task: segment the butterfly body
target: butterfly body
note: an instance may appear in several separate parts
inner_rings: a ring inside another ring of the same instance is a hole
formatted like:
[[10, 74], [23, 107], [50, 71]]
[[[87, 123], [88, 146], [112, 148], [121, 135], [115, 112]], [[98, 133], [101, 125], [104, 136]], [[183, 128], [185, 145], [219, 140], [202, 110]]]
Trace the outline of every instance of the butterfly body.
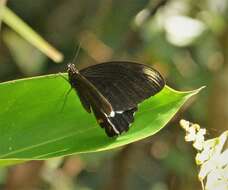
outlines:
[[74, 64], [69, 64], [68, 69], [69, 81], [71, 85], [76, 91], [84, 108], [88, 112], [94, 111], [93, 112], [100, 126], [105, 129], [106, 134], [111, 137], [119, 135], [124, 131], [128, 131], [130, 125], [134, 120], [134, 114], [137, 110], [138, 104], [157, 93], [163, 88], [165, 84], [164, 80], [157, 70], [142, 64], [130, 62], [107, 62], [91, 66], [81, 70], [77, 70]]

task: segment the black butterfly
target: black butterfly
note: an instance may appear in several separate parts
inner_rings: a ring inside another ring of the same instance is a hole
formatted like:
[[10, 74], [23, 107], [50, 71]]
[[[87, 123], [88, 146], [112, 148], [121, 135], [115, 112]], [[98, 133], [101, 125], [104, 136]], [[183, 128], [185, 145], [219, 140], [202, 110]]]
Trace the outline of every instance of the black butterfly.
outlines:
[[69, 81], [71, 85], [76, 91], [84, 108], [90, 113], [93, 111], [99, 125], [104, 128], [107, 135], [111, 137], [119, 135], [124, 131], [128, 131], [130, 125], [134, 120], [134, 114], [137, 110], [137, 105], [144, 100], [158, 93], [165, 86], [165, 81], [158, 71], [148, 66], [142, 64], [130, 62], [107, 62], [88, 67], [79, 71], [74, 64], [68, 64], [68, 69]]

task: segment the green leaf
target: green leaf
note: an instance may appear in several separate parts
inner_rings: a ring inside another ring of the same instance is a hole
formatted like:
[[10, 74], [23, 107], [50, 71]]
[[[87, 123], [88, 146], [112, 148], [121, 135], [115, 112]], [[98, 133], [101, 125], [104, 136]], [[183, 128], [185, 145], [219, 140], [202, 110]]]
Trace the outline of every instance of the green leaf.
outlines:
[[[1, 107], [0, 112], [0, 165], [11, 164], [23, 160], [45, 159], [79, 153], [93, 152], [111, 149], [122, 146], [135, 141], [145, 138], [154, 134], [164, 127], [188, 98], [200, 91], [198, 90], [187, 92], [178, 92], [166, 86], [160, 93], [144, 101], [139, 107], [138, 111], [135, 116], [135, 121], [128, 132], [116, 138], [111, 138], [107, 137], [103, 129], [97, 124], [94, 116], [88, 113], [83, 109], [77, 96], [73, 90], [66, 98], [66, 94], [70, 87], [69, 83], [60, 75], [48, 75], [44, 76], [12, 81], [0, 84], [0, 103]], [[67, 101], [63, 108], [64, 100]]]

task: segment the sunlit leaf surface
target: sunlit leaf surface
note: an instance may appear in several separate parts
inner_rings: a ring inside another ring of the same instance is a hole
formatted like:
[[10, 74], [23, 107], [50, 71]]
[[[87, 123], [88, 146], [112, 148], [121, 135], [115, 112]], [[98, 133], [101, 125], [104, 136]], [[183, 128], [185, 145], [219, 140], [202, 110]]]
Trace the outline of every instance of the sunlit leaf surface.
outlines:
[[[155, 96], [148, 99], [141, 104], [138, 111], [135, 116], [135, 121], [128, 132], [116, 138], [111, 138], [107, 137], [104, 131], [97, 123], [93, 115], [88, 113], [83, 109], [77, 96], [73, 90], [66, 98], [66, 94], [70, 87], [69, 83], [59, 75], [49, 75], [45, 76], [25, 79], [0, 84], [0, 103], [1, 107], [0, 112], [0, 165], [6, 165], [23, 160], [43, 159], [79, 153], [93, 152], [115, 148], [144, 138], [154, 134], [164, 127], [166, 123], [170, 120], [187, 99], [198, 92], [199, 90], [188, 92], [181, 92], [175, 91], [166, 86], [160, 93]], [[65, 99], [67, 103], [63, 106]]]

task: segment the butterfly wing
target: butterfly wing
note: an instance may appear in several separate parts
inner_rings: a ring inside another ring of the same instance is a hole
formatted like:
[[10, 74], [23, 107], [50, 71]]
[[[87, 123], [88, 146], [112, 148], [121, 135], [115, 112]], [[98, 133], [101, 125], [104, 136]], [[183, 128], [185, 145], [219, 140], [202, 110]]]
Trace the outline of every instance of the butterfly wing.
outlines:
[[117, 136], [115, 135], [119, 135], [124, 131], [128, 131], [129, 127], [129, 126], [134, 120], [134, 113], [137, 109], [138, 108], [134, 108], [129, 110], [118, 112], [119, 111], [115, 112], [113, 110], [113, 115], [111, 114], [108, 115], [105, 110], [106, 105], [107, 107], [105, 97], [99, 95], [101, 94], [95, 92], [95, 89], [91, 88], [91, 83], [88, 87], [88, 80], [86, 83], [83, 79], [84, 86], [81, 86], [82, 83], [79, 83], [76, 88], [75, 88], [82, 104], [86, 111], [90, 113], [92, 108], [94, 114], [95, 114], [97, 121], [101, 127], [105, 129], [106, 134], [110, 137]]
[[122, 132], [130, 130], [129, 129], [130, 124], [134, 121], [134, 114], [137, 109], [138, 108], [134, 108], [130, 110], [129, 110], [119, 113], [115, 113], [114, 117], [108, 117], [98, 109], [96, 107], [92, 107], [93, 111], [96, 117], [97, 121], [101, 127], [105, 129], [106, 134], [110, 137], [116, 136], [121, 134]]
[[145, 65], [129, 62], [108, 62], [88, 67], [88, 68], [80, 70], [79, 74], [73, 73], [72, 77], [69, 72], [69, 78], [72, 79], [71, 85], [75, 88], [85, 109], [89, 112], [92, 109], [100, 126], [105, 129], [106, 134], [111, 137], [121, 134], [124, 131], [128, 131], [130, 125], [134, 120], [134, 114], [137, 110], [137, 105], [145, 99], [159, 92], [164, 87], [165, 83], [161, 75], [155, 70]]
[[129, 125], [133, 122], [134, 118], [133, 115], [136, 110], [135, 108], [130, 110], [127, 110], [123, 112], [116, 112], [112, 111], [113, 115], [106, 111], [106, 107], [110, 105], [109, 104], [106, 99], [105, 97], [98, 92], [95, 88], [91, 86], [92, 84], [84, 78], [84, 79], [79, 76], [77, 78], [77, 82], [72, 85], [75, 89], [85, 110], [90, 113], [92, 109], [100, 126], [105, 129], [106, 134], [111, 137], [118, 135], [120, 135], [123, 131], [127, 131], [129, 129]]
[[79, 85], [78, 86], [77, 84], [76, 91], [80, 99], [80, 101], [84, 108], [87, 112], [91, 113], [91, 109], [90, 100], [87, 98], [89, 97], [88, 92], [83, 86]]
[[137, 107], [137, 104], [159, 92], [164, 86], [165, 82], [163, 78], [158, 71], [148, 66], [142, 64], [130, 62], [108, 62], [91, 66], [80, 71], [81, 75], [82, 75], [95, 86], [98, 90], [108, 101], [112, 106], [114, 111], [123, 111], [130, 110]]
[[76, 91], [84, 108], [86, 109], [86, 111], [90, 113], [91, 111], [91, 107], [94, 106], [99, 107], [102, 111], [104, 113], [108, 116], [112, 115], [114, 114], [112, 106], [108, 101], [94, 85], [86, 78], [78, 72], [73, 64], [69, 64], [68, 74], [69, 78], [69, 82], [71, 85]]

